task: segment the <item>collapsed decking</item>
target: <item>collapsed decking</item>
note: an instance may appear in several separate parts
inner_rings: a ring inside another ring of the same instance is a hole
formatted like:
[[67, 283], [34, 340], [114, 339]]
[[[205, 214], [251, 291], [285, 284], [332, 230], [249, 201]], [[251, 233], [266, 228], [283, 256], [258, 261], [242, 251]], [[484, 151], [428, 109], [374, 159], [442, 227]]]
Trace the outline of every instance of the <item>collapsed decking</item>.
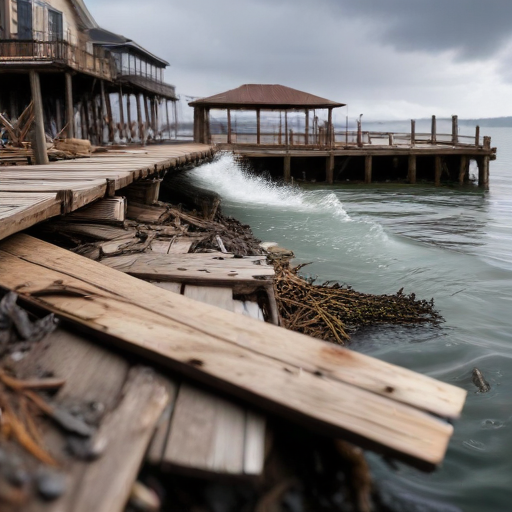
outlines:
[[[443, 181], [468, 183], [470, 160], [476, 160], [479, 169], [478, 184], [487, 188], [489, 179], [489, 162], [495, 158], [496, 149], [491, 147], [490, 137], [481, 138], [478, 126], [474, 137], [459, 136], [457, 115], [452, 117], [452, 134], [437, 134], [437, 121], [433, 115], [430, 133], [416, 133], [415, 120], [411, 121], [410, 134], [363, 132], [359, 118], [357, 132], [336, 131], [332, 121], [332, 110], [345, 105], [281, 85], [247, 84], [235, 89], [189, 103], [194, 109], [194, 141], [205, 143], [215, 143], [245, 158], [285, 179], [325, 181], [331, 185], [335, 181], [360, 181], [368, 184], [374, 181], [397, 180], [413, 184], [421, 180], [433, 182], [438, 185]], [[256, 126], [245, 118], [238, 129], [232, 120], [232, 112], [248, 112], [255, 111]], [[227, 111], [227, 120], [213, 133], [211, 111]], [[304, 113], [303, 121], [299, 121], [299, 128], [292, 129], [288, 119], [290, 113]], [[262, 124], [262, 114], [279, 111], [279, 120]], [[327, 109], [327, 120], [322, 123], [316, 114]]]

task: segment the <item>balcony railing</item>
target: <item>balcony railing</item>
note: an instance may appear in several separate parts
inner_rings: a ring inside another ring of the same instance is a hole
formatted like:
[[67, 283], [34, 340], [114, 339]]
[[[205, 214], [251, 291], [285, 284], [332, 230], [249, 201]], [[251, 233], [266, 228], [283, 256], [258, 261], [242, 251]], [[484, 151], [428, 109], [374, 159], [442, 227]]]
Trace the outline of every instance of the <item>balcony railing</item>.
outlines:
[[96, 49], [94, 55], [83, 49], [64, 41], [9, 40], [0, 40], [0, 66], [7, 63], [15, 65], [31, 62], [48, 62], [68, 66], [77, 71], [89, 74], [108, 80], [112, 80], [115, 76], [115, 65], [113, 60], [109, 55], [100, 48]]

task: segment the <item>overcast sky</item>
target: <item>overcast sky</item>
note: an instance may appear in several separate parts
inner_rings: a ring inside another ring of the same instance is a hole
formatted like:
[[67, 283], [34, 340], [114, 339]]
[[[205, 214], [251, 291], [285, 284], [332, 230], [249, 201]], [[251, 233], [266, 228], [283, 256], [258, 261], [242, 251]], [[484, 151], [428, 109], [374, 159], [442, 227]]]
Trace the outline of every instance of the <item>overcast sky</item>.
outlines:
[[[176, 85], [179, 96], [208, 96], [249, 83], [278, 83], [348, 104], [348, 116], [353, 119], [362, 112], [365, 119], [406, 119], [457, 114], [462, 118], [512, 116], [512, 0], [143, 0], [85, 0], [91, 12], [102, 27], [130, 38], [171, 63], [166, 72], [166, 81]], [[344, 108], [338, 115], [345, 117]]]

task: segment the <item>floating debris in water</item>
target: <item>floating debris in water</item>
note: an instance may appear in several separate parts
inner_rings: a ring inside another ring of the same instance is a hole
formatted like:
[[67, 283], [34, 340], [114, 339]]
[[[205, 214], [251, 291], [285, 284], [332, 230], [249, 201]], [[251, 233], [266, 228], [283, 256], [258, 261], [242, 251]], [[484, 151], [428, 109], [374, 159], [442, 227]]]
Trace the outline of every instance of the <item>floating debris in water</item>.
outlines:
[[394, 295], [375, 295], [361, 293], [336, 283], [327, 282], [321, 285], [315, 285], [297, 274], [304, 264], [291, 269], [287, 262], [276, 265], [275, 292], [280, 314], [284, 327], [317, 338], [342, 344], [350, 339], [349, 332], [361, 327], [379, 324], [400, 324], [415, 325], [429, 323], [437, 326], [443, 319], [434, 308], [434, 301], [417, 300], [415, 294], [405, 295], [402, 288]]
[[472, 371], [472, 380], [474, 384], [479, 390], [480, 393], [484, 393], [489, 392], [491, 388], [490, 384], [486, 381], [482, 373], [479, 369], [475, 367]]

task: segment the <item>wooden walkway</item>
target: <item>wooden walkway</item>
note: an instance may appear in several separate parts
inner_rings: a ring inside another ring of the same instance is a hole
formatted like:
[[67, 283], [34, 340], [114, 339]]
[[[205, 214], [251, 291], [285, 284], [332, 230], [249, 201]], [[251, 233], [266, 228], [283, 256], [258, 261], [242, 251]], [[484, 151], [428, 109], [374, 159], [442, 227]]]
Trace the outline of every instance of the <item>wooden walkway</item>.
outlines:
[[55, 216], [73, 211], [100, 198], [114, 195], [116, 190], [123, 188], [140, 179], [159, 175], [165, 171], [187, 163], [197, 162], [213, 155], [213, 149], [208, 144], [183, 144], [150, 146], [140, 149], [113, 150], [103, 153], [95, 154], [90, 158], [62, 161], [43, 166], [30, 165], [0, 167], [0, 239]]

